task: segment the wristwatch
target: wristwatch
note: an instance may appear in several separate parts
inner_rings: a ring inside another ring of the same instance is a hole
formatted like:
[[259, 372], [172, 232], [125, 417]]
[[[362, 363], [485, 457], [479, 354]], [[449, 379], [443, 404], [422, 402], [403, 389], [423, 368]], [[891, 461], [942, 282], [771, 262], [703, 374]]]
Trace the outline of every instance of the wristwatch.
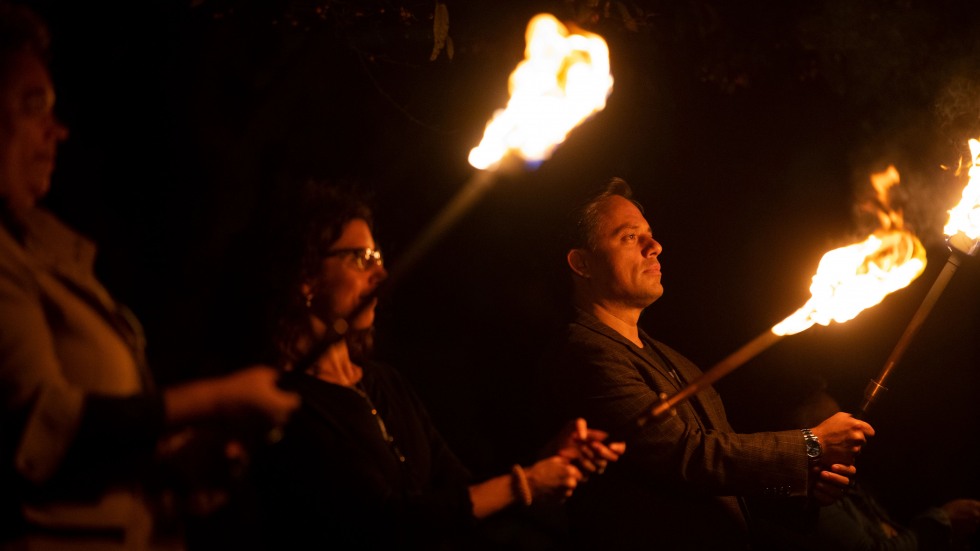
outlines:
[[814, 435], [810, 429], [803, 428], [805, 429], [800, 429], [804, 437], [806, 447], [806, 451], [808, 458], [811, 463], [817, 461], [822, 455], [822, 449], [818, 438]]

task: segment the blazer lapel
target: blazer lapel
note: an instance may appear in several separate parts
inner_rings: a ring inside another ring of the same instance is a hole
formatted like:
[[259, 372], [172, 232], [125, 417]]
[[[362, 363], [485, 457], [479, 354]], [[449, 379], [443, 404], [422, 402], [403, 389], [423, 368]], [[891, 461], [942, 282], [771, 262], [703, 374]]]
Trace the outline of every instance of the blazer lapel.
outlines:
[[68, 289], [72, 294], [85, 303], [108, 323], [122, 339], [130, 350], [140, 373], [145, 389], [153, 389], [153, 379], [148, 371], [145, 354], [146, 343], [141, 324], [128, 308], [114, 301], [108, 292], [95, 277], [93, 272], [96, 250], [94, 243], [66, 226], [49, 213], [40, 209], [34, 209], [18, 218], [22, 233], [23, 243], [13, 240], [16, 245], [13, 249], [36, 275], [37, 282], [45, 294], [50, 292], [53, 285]]
[[[681, 390], [678, 383], [670, 373], [667, 365], [661, 365], [650, 358], [658, 353], [652, 351], [648, 354], [626, 338], [590, 314], [580, 309], [576, 309], [575, 322], [587, 328], [621, 344], [638, 360], [641, 365], [663, 377], [677, 392]], [[641, 335], [648, 341], [652, 340], [641, 330]], [[648, 379], [645, 375], [643, 379]]]
[[[639, 369], [644, 368], [658, 375], [674, 389], [668, 395], [678, 392], [700, 374], [691, 372], [682, 366], [674, 366], [684, 380], [679, 382], [670, 374], [667, 360], [661, 358], [657, 351], [650, 350], [646, 353], [620, 334], [587, 312], [576, 308], [575, 322], [622, 345], [638, 360], [633, 364]], [[690, 408], [696, 421], [703, 431], [721, 426], [716, 419], [714, 408], [710, 407], [697, 394], [678, 406]], [[664, 385], [651, 385], [650, 374], [640, 372], [640, 376], [654, 389]], [[640, 328], [641, 338], [648, 343], [655, 342]], [[654, 361], [651, 356], [659, 358], [661, 361]]]

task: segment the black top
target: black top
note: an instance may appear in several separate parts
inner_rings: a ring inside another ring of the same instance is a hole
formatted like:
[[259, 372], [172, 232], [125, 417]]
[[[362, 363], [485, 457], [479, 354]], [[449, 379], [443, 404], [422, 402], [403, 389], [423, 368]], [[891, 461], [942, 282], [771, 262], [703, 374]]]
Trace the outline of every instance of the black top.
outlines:
[[474, 525], [467, 485], [470, 476], [436, 430], [418, 397], [396, 370], [381, 364], [364, 365], [364, 377], [356, 388], [338, 386], [304, 374], [290, 374], [284, 384], [301, 395], [303, 403], [285, 428], [283, 438], [256, 458], [255, 473], [264, 538], [269, 549], [445, 548]]

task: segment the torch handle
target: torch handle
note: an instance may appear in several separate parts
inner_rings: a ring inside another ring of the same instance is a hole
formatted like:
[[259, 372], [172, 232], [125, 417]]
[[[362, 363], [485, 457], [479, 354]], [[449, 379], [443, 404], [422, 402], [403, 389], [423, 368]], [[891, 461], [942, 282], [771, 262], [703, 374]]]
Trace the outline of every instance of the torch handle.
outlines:
[[961, 262], [961, 255], [953, 248], [943, 269], [933, 284], [890, 354], [877, 378], [871, 380], [865, 390], [863, 402], [856, 417], [864, 418], [879, 395], [886, 391], [885, 380], [900, 360], [912, 339], [919, 329], [935, 304]]

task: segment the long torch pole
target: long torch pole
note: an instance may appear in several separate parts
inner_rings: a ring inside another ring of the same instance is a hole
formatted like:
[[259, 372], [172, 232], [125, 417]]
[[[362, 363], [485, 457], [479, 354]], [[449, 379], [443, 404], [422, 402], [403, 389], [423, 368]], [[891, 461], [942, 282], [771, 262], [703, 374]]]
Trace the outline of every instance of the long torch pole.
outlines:
[[976, 213], [979, 205], [977, 192], [973, 180], [978, 174], [980, 167], [980, 141], [970, 139], [971, 160], [969, 171], [970, 181], [964, 189], [962, 201], [950, 211], [950, 217], [945, 228], [947, 245], [951, 252], [946, 264], [918, 309], [887, 360], [877, 379], [872, 379], [866, 388], [859, 416], [864, 416], [880, 394], [888, 388], [884, 386], [885, 380], [900, 359], [909, 343], [936, 302], [965, 256], [976, 256], [980, 250], [980, 238], [976, 237]]
[[385, 292], [394, 286], [414, 265], [460, 218], [463, 214], [469, 210], [491, 185], [495, 180], [496, 171], [486, 170], [480, 170], [469, 179], [451, 201], [423, 231], [401, 256], [398, 263], [382, 284]]
[[857, 414], [858, 418], [864, 418], [875, 401], [887, 388], [884, 384], [887, 378], [902, 357], [908, 346], [928, 315], [949, 282], [962, 260], [963, 254], [957, 248], [951, 247], [951, 252], [946, 263], [893, 349], [877, 378], [870, 381], [864, 392], [864, 399]]
[[783, 336], [767, 330], [756, 337], [706, 371], [680, 391], [675, 394], [655, 403], [648, 411], [636, 419], [632, 426], [626, 430], [637, 430], [652, 421], [657, 421], [675, 407], [719, 380], [774, 344]]

